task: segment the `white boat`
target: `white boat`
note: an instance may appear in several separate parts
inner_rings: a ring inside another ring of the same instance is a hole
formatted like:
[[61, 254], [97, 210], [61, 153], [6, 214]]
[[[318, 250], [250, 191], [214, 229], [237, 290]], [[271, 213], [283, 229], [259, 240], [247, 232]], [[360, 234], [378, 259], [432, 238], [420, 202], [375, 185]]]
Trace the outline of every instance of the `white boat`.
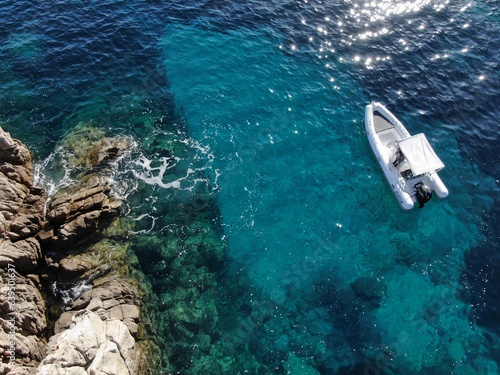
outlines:
[[411, 135], [396, 117], [380, 103], [374, 102], [366, 106], [365, 113], [365, 128], [372, 149], [401, 207], [406, 210], [411, 210], [416, 202], [422, 207], [432, 198], [432, 190], [440, 198], [448, 197], [448, 190], [437, 173], [444, 165], [432, 148], [424, 134]]

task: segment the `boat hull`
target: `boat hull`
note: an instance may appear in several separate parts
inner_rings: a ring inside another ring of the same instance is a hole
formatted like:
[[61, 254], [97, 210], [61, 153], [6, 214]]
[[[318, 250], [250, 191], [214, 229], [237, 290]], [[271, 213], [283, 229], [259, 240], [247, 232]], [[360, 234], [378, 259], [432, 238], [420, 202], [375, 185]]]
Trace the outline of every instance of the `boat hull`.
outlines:
[[432, 189], [439, 198], [444, 198], [448, 195], [448, 191], [438, 175], [434, 170], [418, 176], [412, 176], [408, 163], [402, 162], [398, 162], [398, 142], [411, 137], [409, 133], [398, 119], [380, 103], [373, 102], [365, 107], [365, 129], [372, 149], [383, 172], [387, 181], [399, 204], [405, 210], [410, 210], [414, 207], [418, 200], [417, 195], [417, 185], [424, 184]]

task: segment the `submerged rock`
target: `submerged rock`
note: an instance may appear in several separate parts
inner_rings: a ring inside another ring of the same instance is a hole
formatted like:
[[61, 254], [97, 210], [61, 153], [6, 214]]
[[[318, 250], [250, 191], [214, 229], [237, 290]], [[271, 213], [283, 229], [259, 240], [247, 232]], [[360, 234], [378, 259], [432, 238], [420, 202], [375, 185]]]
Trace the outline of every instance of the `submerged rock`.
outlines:
[[64, 149], [68, 164], [75, 173], [78, 179], [90, 172], [96, 172], [108, 166], [112, 162], [125, 153], [130, 148], [132, 140], [127, 137], [108, 137], [104, 130], [90, 124], [83, 123], [79, 123], [76, 128], [64, 138], [60, 146]]
[[387, 287], [382, 281], [375, 277], [362, 277], [355, 280], [351, 285], [352, 290], [363, 300], [369, 302], [375, 306], [379, 306], [383, 299], [385, 295]]
[[318, 371], [307, 363], [304, 359], [297, 357], [295, 354], [291, 353], [284, 364], [284, 368], [287, 374], [314, 375], [319, 375]]

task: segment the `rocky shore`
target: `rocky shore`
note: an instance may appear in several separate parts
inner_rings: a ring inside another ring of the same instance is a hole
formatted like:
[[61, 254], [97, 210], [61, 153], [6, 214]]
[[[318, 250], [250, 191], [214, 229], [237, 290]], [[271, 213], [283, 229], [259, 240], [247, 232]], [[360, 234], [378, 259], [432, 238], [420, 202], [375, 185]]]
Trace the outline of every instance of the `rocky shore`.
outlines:
[[[153, 346], [146, 338], [144, 328], [147, 320], [142, 312], [142, 291], [137, 280], [127, 266], [128, 246], [125, 236], [127, 220], [118, 216], [122, 202], [112, 196], [107, 170], [110, 163], [119, 156], [130, 146], [126, 138], [110, 138], [92, 129], [83, 127], [68, 138], [66, 146], [72, 159], [67, 161], [78, 174], [73, 177], [73, 183], [48, 198], [44, 189], [34, 185], [34, 170], [31, 154], [25, 146], [0, 128], [0, 324], [0, 352], [2, 359], [0, 374], [147, 374], [150, 368], [145, 355]], [[83, 147], [78, 137], [95, 137]]]

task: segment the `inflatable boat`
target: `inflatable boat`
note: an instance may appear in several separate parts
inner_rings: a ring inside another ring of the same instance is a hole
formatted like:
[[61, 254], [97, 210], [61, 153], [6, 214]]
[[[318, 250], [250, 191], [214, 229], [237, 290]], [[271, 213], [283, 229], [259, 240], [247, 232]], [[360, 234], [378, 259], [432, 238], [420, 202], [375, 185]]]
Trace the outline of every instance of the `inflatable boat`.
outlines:
[[433, 192], [440, 198], [448, 197], [448, 190], [437, 173], [444, 165], [432, 148], [424, 134], [411, 135], [396, 117], [380, 103], [374, 102], [365, 107], [365, 128], [372, 149], [400, 206], [405, 210], [411, 210], [417, 202], [421, 208], [432, 198]]

